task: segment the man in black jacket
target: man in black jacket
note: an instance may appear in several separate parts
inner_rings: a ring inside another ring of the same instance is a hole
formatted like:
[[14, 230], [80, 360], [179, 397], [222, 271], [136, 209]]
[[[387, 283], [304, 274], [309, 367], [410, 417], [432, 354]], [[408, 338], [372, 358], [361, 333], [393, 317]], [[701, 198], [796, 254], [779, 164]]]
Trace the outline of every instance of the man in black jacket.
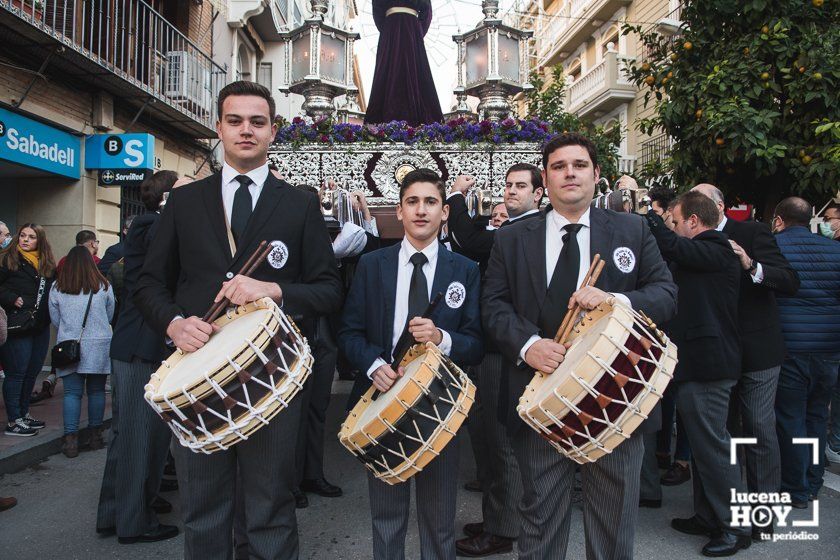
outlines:
[[[329, 237], [315, 196], [294, 188], [269, 173], [266, 151], [275, 134], [273, 97], [265, 87], [252, 82], [232, 82], [219, 93], [217, 131], [224, 147], [225, 161], [222, 172], [173, 191], [161, 215], [158, 232], [150, 248], [134, 296], [134, 302], [150, 325], [184, 351], [193, 352], [207, 343], [215, 328], [200, 319], [214, 302], [226, 298], [235, 306], [270, 296], [309, 335], [316, 318], [338, 310], [343, 294]], [[301, 399], [294, 399], [269, 424], [232, 447], [206, 456], [176, 444], [174, 451], [181, 493], [186, 558], [229, 558], [233, 556], [232, 530], [235, 481], [241, 480], [247, 519], [247, 535], [252, 556], [276, 560], [298, 558], [298, 545], [293, 488], [295, 480], [294, 450], [298, 432]], [[263, 239], [273, 243], [275, 250], [249, 277], [236, 274]]]
[[749, 492], [778, 492], [781, 484], [781, 464], [779, 447], [775, 427], [775, 398], [780, 369], [785, 355], [785, 348], [775, 294], [794, 295], [799, 288], [799, 278], [781, 252], [768, 225], [756, 221], [741, 222], [727, 219], [724, 213], [724, 200], [721, 191], [709, 184], [700, 184], [691, 189], [707, 196], [718, 206], [718, 222], [716, 229], [726, 234], [742, 266], [738, 307], [738, 316], [741, 346], [741, 376], [733, 392], [728, 427], [732, 435], [757, 439], [757, 444], [743, 447]]
[[[456, 541], [457, 553], [473, 557], [481, 557], [511, 551], [519, 532], [520, 520], [517, 509], [522, 493], [521, 478], [506, 429], [498, 414], [500, 397], [507, 401], [507, 380], [502, 357], [498, 352], [489, 350], [480, 365], [470, 369], [470, 374], [477, 386], [476, 400], [468, 422], [468, 427], [482, 493], [482, 521], [465, 524], [464, 531], [466, 537]], [[450, 212], [448, 221], [454, 249], [464, 255], [479, 262], [483, 274], [497, 232], [469, 218], [464, 195], [474, 182], [470, 176], [459, 176], [455, 181], [448, 201]], [[510, 167], [506, 173], [504, 197], [509, 219], [500, 226], [506, 227], [520, 219], [524, 220], [539, 217], [538, 209], [544, 193], [543, 181], [538, 167], [520, 162]]]
[[[553, 207], [536, 218], [498, 230], [483, 284], [482, 315], [484, 329], [503, 356], [509, 388], [505, 405], [508, 429], [523, 481], [522, 522], [517, 547], [521, 560], [556, 560], [565, 558], [571, 522], [571, 494], [577, 465], [557, 451], [519, 418], [514, 406], [537, 370], [551, 375], [564, 359], [566, 347], [552, 340], [569, 306], [577, 303], [586, 311], [612, 298], [645, 313], [658, 323], [669, 320], [675, 312], [677, 288], [642, 217], [589, 207], [600, 175], [597, 150], [589, 139], [577, 134], [562, 134], [551, 140], [543, 150], [543, 178]], [[587, 558], [632, 558], [639, 497], [639, 481], [643, 450], [642, 439], [635, 434], [608, 455], [580, 467], [583, 484]], [[579, 288], [595, 254], [604, 256], [605, 266], [597, 285]]]
[[751, 545], [749, 528], [731, 527], [730, 492], [743, 490], [738, 465], [729, 464], [730, 436], [725, 426], [730, 393], [741, 373], [737, 320], [737, 306], [740, 284], [739, 258], [732, 252], [726, 234], [716, 231], [717, 209], [710, 199], [698, 192], [690, 192], [679, 198], [672, 212], [674, 232], [667, 228], [661, 217], [651, 212], [646, 217], [663, 257], [668, 261], [681, 296], [676, 317], [666, 325], [669, 335], [678, 348], [679, 358], [674, 377], [677, 407], [691, 445], [693, 468], [694, 516], [686, 519], [672, 519], [672, 527], [684, 533], [711, 536], [701, 552], [708, 556], [727, 556]]

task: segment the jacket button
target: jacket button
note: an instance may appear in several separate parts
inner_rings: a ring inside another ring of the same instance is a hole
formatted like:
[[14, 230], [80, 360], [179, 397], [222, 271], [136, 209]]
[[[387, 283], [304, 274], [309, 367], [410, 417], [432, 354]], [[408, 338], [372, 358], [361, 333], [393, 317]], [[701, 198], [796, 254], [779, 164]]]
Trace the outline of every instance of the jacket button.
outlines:
[[234, 276], [235, 275], [231, 272], [227, 272], [225, 276], [228, 280], [232, 279]]

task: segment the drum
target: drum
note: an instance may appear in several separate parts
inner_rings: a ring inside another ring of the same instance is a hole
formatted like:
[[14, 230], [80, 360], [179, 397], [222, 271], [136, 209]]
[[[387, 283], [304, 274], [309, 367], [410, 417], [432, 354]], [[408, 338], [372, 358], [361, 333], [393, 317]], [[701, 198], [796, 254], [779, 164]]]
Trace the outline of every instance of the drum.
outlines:
[[339, 435], [340, 442], [363, 463], [377, 478], [391, 485], [403, 482], [419, 472], [441, 452], [454, 436], [466, 418], [475, 398], [475, 387], [465, 374], [432, 343], [413, 346], [401, 363], [406, 372], [386, 393], [378, 393], [372, 386], [351, 411], [342, 426]]
[[568, 340], [571, 344], [563, 362], [552, 375], [537, 373], [521, 397], [517, 410], [523, 420], [542, 435], [561, 453], [580, 464], [592, 462], [609, 453], [630, 436], [658, 402], [672, 377], [677, 361], [677, 348], [648, 318], [619, 303], [612, 305], [604, 303], [587, 313], [573, 330]]
[[229, 310], [213, 323], [221, 327], [202, 348], [191, 354], [176, 350], [151, 377], [145, 388], [145, 399], [169, 426], [181, 444], [194, 451], [208, 454], [225, 449], [247, 438], [285, 408], [302, 387], [312, 368], [312, 358], [309, 346], [294, 324], [269, 297]]

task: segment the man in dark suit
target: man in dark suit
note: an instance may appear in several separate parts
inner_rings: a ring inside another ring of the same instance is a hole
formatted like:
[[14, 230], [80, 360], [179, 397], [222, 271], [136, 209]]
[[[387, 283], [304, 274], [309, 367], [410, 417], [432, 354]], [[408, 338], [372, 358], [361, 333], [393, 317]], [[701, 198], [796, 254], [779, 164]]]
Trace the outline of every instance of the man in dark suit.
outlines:
[[[200, 319], [213, 302], [227, 298], [234, 306], [271, 296], [308, 334], [316, 317], [336, 311], [342, 301], [340, 282], [327, 231], [315, 196], [296, 189], [268, 174], [267, 149], [274, 136], [274, 102], [267, 88], [252, 82], [233, 82], [219, 93], [217, 131], [224, 147], [225, 161], [222, 172], [173, 191], [161, 216], [157, 234], [149, 250], [134, 296], [134, 302], [152, 327], [169, 338], [178, 348], [191, 353], [207, 343], [215, 328]], [[252, 555], [262, 558], [296, 558], [299, 553], [292, 487], [295, 479], [294, 452], [300, 409], [300, 399], [293, 399], [287, 408], [247, 440], [211, 455], [198, 454], [176, 444], [174, 451], [181, 493], [186, 558], [231, 558], [233, 550], [232, 533], [235, 482], [241, 479], [247, 517], [247, 534]], [[275, 252], [248, 277], [236, 274], [263, 239], [275, 244]]]
[[676, 317], [667, 325], [669, 335], [678, 348], [679, 358], [673, 379], [678, 410], [692, 449], [694, 515], [687, 519], [672, 519], [672, 528], [687, 534], [711, 536], [711, 540], [701, 550], [706, 556], [729, 556], [751, 545], [750, 527], [732, 527], [730, 492], [744, 490], [738, 465], [730, 463], [730, 435], [725, 427], [730, 393], [741, 374], [737, 314], [741, 272], [738, 258], [732, 251], [726, 235], [715, 230], [718, 221], [716, 205], [700, 192], [689, 192], [678, 198], [672, 212], [674, 232], [667, 228], [661, 218], [653, 213], [647, 215], [651, 230], [664, 258], [668, 261], [680, 294], [680, 303]]
[[[436, 238], [448, 211], [444, 202], [445, 190], [437, 174], [431, 170], [419, 169], [406, 175], [401, 186], [397, 217], [404, 224], [405, 236], [402, 243], [364, 255], [360, 260], [352, 286], [345, 303], [339, 345], [351, 363], [363, 373], [357, 377], [351, 396], [351, 406], [372, 384], [378, 391], [387, 392], [404, 370], [395, 371], [391, 366], [394, 348], [406, 325], [417, 343], [433, 342], [461, 368], [479, 363], [483, 355], [479, 306], [480, 284], [478, 266], [464, 257], [448, 251]], [[441, 454], [411, 479], [415, 483], [422, 559], [455, 559], [454, 521], [456, 505], [459, 446], [457, 436], [446, 447]], [[373, 557], [378, 560], [405, 558], [404, 545], [409, 513], [411, 481], [391, 486], [367, 473], [373, 526]], [[421, 318], [433, 294], [447, 294], [430, 318]], [[457, 291], [464, 295], [463, 299], [449, 297]]]
[[[505, 359], [509, 375], [507, 422], [523, 481], [522, 522], [518, 543], [519, 557], [528, 560], [565, 558], [571, 519], [571, 495], [576, 464], [560, 454], [535, 431], [527, 429], [516, 413], [514, 405], [537, 369], [551, 375], [563, 361], [566, 348], [552, 340], [569, 306], [576, 302], [588, 310], [611, 298], [648, 314], [657, 324], [671, 319], [676, 307], [676, 286], [642, 217], [590, 208], [599, 174], [597, 150], [589, 139], [577, 134], [562, 134], [551, 140], [543, 150], [543, 177], [553, 209], [540, 214], [539, 218], [504, 228], [497, 233], [485, 279], [482, 313], [483, 324]], [[639, 480], [643, 448], [641, 438], [636, 434], [610, 454], [580, 468], [583, 485], [587, 556], [591, 558], [632, 558], [639, 496]], [[595, 253], [602, 255], [606, 264], [597, 286], [579, 288]]]
[[775, 398], [780, 369], [785, 355], [785, 347], [775, 294], [794, 295], [799, 288], [799, 278], [779, 249], [770, 229], [766, 224], [752, 221], [743, 222], [727, 219], [724, 213], [724, 199], [720, 190], [709, 184], [700, 184], [691, 189], [710, 197], [717, 206], [719, 220], [716, 229], [728, 235], [733, 251], [739, 258], [742, 267], [738, 314], [741, 346], [742, 374], [733, 392], [728, 427], [732, 435], [757, 439], [757, 444], [743, 447], [749, 492], [778, 492], [781, 484], [781, 458], [775, 427]]
[[[482, 493], [482, 521], [465, 524], [464, 531], [466, 536], [456, 543], [459, 554], [474, 557], [510, 552], [519, 533], [520, 520], [517, 508], [522, 495], [521, 477], [506, 429], [498, 414], [500, 397], [506, 401], [507, 383], [502, 356], [496, 351], [488, 351], [480, 365], [472, 369], [471, 374], [477, 386], [476, 400], [468, 421], [468, 427]], [[470, 176], [461, 176], [455, 180], [448, 202], [450, 207], [450, 231], [456, 242], [456, 251], [481, 262], [480, 269], [485, 270], [496, 233], [469, 221], [464, 195], [473, 182]], [[508, 169], [505, 178], [504, 200], [509, 219], [500, 226], [507, 227], [519, 221], [536, 218], [545, 191], [539, 167], [519, 162]]]

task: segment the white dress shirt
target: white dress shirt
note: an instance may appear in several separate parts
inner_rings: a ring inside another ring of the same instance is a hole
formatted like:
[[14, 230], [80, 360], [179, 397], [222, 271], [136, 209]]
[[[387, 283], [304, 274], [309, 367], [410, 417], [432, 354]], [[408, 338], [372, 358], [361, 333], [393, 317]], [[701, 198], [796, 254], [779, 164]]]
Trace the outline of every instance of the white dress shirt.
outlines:
[[[398, 269], [395, 306], [392, 339], [392, 354], [404, 330], [408, 317], [408, 300], [411, 278], [414, 268], [409, 258], [418, 251], [404, 236], [398, 256]], [[439, 242], [433, 242], [421, 251], [429, 260], [421, 267], [425, 276], [430, 300], [436, 268], [439, 249]], [[452, 344], [451, 336], [441, 328], [442, 340], [438, 347], [443, 354], [449, 356]], [[372, 377], [373, 372], [382, 365], [387, 365], [383, 358], [377, 358], [369, 368], [367, 372], [368, 377]]]
[[513, 217], [509, 215], [508, 222], [512, 223], [525, 217], [532, 214], [540, 212], [539, 208], [535, 208], [530, 210], [529, 210], [518, 216]]
[[[550, 286], [552, 276], [564, 244], [563, 237], [566, 233], [563, 227], [573, 222], [552, 209], [546, 216], [546, 249], [545, 253], [546, 265], [546, 286]], [[577, 288], [581, 286], [591, 264], [591, 258], [590, 253], [591, 243], [590, 210], [589, 207], [577, 222], [583, 226], [576, 235], [580, 253], [579, 274], [577, 282]], [[520, 358], [524, 362], [526, 352], [533, 344], [542, 338], [538, 335], [534, 335], [525, 343], [520, 352]], [[627, 306], [632, 308], [631, 302], [624, 294], [612, 293], [612, 295]]]
[[[753, 283], [758, 284], [762, 283], [764, 278], [763, 271], [761, 264], [756, 261], [756, 268], [755, 272], [751, 274], [751, 278]], [[716, 228], [717, 231], [722, 232], [728, 220], [728, 219], [725, 215]]]
[[[236, 177], [243, 174], [235, 170], [225, 161], [222, 170], [222, 197], [225, 214], [228, 226], [231, 222], [231, 219], [235, 194], [241, 184], [236, 179]], [[251, 195], [252, 203], [252, 211], [256, 206], [264, 184], [267, 179], [269, 170], [267, 161], [261, 166], [245, 173], [252, 181], [248, 188]]]

